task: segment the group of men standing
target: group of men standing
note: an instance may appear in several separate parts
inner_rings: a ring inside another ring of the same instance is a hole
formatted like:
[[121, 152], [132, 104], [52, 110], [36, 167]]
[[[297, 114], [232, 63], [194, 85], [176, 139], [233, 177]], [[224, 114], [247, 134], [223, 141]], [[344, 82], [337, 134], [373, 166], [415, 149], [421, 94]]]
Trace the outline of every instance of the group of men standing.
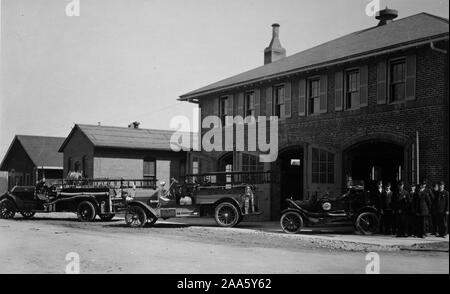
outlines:
[[399, 182], [396, 190], [393, 191], [390, 182], [386, 183], [384, 187], [382, 181], [378, 181], [376, 189], [371, 193], [371, 202], [379, 211], [381, 215], [380, 228], [380, 232], [386, 235], [394, 234], [398, 237], [402, 237], [415, 236], [423, 239], [428, 234], [444, 237], [448, 234], [449, 194], [445, 189], [445, 183], [442, 181], [434, 185], [433, 190], [427, 188], [427, 184], [425, 180], [419, 185], [413, 185], [407, 191], [403, 182]]

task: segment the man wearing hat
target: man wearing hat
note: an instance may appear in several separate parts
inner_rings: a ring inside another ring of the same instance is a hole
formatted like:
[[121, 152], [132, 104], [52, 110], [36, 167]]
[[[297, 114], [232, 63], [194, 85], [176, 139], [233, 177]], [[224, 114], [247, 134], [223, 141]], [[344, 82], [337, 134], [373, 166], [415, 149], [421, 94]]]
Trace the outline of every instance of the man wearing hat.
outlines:
[[448, 234], [447, 229], [448, 231], [447, 224], [447, 220], [449, 212], [449, 195], [448, 191], [445, 190], [445, 184], [442, 180], [439, 184], [439, 193], [434, 203], [436, 215], [437, 229], [439, 236], [440, 237], [444, 237]]
[[397, 237], [408, 237], [408, 219], [410, 212], [411, 205], [410, 196], [408, 192], [404, 188], [404, 184], [402, 180], [398, 184], [398, 189], [395, 195], [395, 221]]
[[417, 228], [416, 236], [420, 238], [424, 238], [425, 236], [426, 219], [429, 217], [431, 208], [431, 200], [429, 190], [426, 189], [426, 181], [423, 181], [420, 185], [420, 190], [418, 191], [416, 199], [414, 205], [414, 209], [416, 216], [416, 222]]

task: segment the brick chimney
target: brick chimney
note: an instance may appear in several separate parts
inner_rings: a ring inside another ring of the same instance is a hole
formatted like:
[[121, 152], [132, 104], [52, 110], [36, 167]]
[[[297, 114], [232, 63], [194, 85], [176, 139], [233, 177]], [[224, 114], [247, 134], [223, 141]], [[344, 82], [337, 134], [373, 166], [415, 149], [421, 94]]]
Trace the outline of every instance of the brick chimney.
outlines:
[[394, 9], [389, 9], [387, 6], [386, 8], [377, 12], [376, 17], [379, 21], [378, 27], [379, 26], [380, 26], [388, 24], [392, 22], [393, 22], [394, 19], [398, 17], [398, 11]]
[[264, 64], [268, 64], [286, 57], [286, 49], [284, 49], [281, 45], [279, 38], [279, 31], [280, 25], [276, 23], [272, 25], [272, 39], [270, 43], [269, 47], [265, 48], [264, 53]]

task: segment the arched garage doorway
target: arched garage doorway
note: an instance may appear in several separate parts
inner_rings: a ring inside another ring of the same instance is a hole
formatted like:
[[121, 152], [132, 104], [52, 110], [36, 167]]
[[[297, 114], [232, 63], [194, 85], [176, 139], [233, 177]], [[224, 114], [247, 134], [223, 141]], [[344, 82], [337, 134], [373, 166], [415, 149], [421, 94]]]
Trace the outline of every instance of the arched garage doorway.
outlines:
[[345, 179], [346, 182], [349, 176], [354, 180], [360, 181], [363, 180], [366, 184], [367, 188], [372, 189], [377, 181], [390, 182], [394, 185], [397, 181], [405, 179], [405, 146], [393, 142], [380, 140], [371, 140], [358, 143], [351, 146], [344, 151], [344, 159], [343, 164]]
[[304, 178], [304, 170], [305, 166], [304, 155], [304, 150], [302, 146], [293, 146], [291, 147], [282, 149], [279, 153], [278, 158], [272, 169], [276, 174], [278, 179], [278, 183], [277, 187], [274, 187], [279, 196], [280, 206], [285, 207], [285, 198], [292, 198], [295, 200], [303, 200]]

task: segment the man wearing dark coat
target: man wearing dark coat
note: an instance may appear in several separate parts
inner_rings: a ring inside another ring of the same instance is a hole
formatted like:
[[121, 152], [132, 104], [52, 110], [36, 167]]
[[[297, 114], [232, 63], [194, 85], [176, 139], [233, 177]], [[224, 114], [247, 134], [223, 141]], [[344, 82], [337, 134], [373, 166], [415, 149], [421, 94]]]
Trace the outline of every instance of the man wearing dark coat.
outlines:
[[394, 200], [393, 193], [391, 190], [391, 184], [388, 182], [385, 187], [385, 192], [384, 190], [381, 196], [381, 202], [380, 206], [381, 212], [381, 224], [383, 232], [385, 235], [389, 235], [393, 233], [394, 233]]
[[416, 228], [417, 228], [415, 211], [414, 206], [416, 200], [418, 196], [418, 192], [420, 188], [419, 188], [417, 184], [414, 184], [410, 186], [409, 197], [410, 195], [410, 208], [408, 218], [408, 236], [416, 236]]
[[431, 216], [429, 220], [430, 221], [429, 226], [429, 231], [427, 231], [433, 235], [437, 235], [438, 233], [438, 228], [437, 230], [438, 224], [438, 214], [439, 216], [438, 207], [438, 201], [440, 192], [439, 189], [439, 183], [437, 182], [433, 185], [433, 189], [431, 192], [430, 196], [432, 196], [432, 205]]
[[426, 189], [426, 182], [422, 182], [420, 186], [420, 190], [418, 191], [416, 199], [414, 205], [414, 209], [416, 216], [416, 230], [417, 228], [416, 236], [420, 238], [424, 238], [425, 234], [426, 218], [429, 217], [431, 208], [431, 202], [429, 190]]
[[410, 214], [411, 206], [411, 202], [409, 193], [404, 189], [404, 184], [401, 180], [398, 185], [398, 189], [395, 195], [394, 205], [395, 207], [396, 229], [396, 233], [397, 237], [408, 237], [408, 218]]
[[448, 227], [447, 229], [448, 220], [447, 220], [449, 213], [449, 195], [448, 191], [445, 190], [445, 184], [442, 180], [439, 185], [439, 193], [437, 197], [435, 200], [434, 204], [436, 215], [437, 230], [439, 235], [439, 237], [445, 237], [448, 233]]

